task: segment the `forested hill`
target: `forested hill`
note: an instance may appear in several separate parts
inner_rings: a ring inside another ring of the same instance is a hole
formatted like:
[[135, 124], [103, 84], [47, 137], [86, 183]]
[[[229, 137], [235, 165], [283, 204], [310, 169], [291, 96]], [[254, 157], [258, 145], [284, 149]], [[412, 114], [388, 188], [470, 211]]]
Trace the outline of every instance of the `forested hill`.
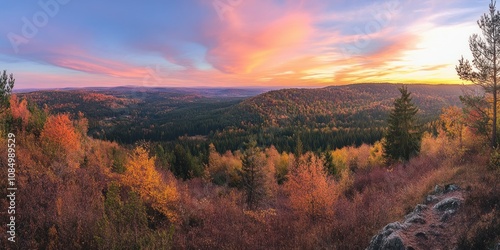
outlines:
[[[168, 142], [188, 137], [209, 139], [205, 143], [214, 143], [219, 151], [236, 150], [251, 139], [255, 139], [262, 146], [274, 145], [280, 150], [293, 151], [299, 138], [302, 142], [305, 150], [321, 150], [363, 143], [373, 143], [381, 138], [387, 116], [394, 100], [399, 96], [398, 85], [392, 84], [356, 84], [312, 89], [284, 89], [265, 92], [263, 90], [151, 88], [142, 88], [128, 87], [41, 91], [19, 94], [20, 98], [25, 98], [41, 107], [46, 104], [52, 113], [69, 113], [76, 117], [80, 111], [89, 119], [89, 133], [94, 137], [128, 144], [141, 140]], [[461, 85], [408, 85], [415, 103], [420, 109], [419, 115], [423, 123], [437, 119], [443, 107], [460, 104], [459, 97], [465, 87]]]
[[[276, 126], [298, 125], [303, 124], [311, 126], [317, 126], [321, 124], [328, 124], [340, 127], [351, 127], [353, 123], [366, 122], [380, 124], [384, 122], [395, 98], [399, 96], [398, 85], [390, 84], [354, 84], [356, 85], [336, 86], [313, 89], [285, 89], [272, 91], [247, 99], [239, 105], [260, 115], [267, 125]], [[451, 105], [461, 106], [459, 98], [465, 87], [461, 85], [421, 85], [409, 85], [408, 89], [413, 93], [413, 100], [420, 109], [420, 116], [425, 121], [433, 120], [438, 116], [442, 108]]]

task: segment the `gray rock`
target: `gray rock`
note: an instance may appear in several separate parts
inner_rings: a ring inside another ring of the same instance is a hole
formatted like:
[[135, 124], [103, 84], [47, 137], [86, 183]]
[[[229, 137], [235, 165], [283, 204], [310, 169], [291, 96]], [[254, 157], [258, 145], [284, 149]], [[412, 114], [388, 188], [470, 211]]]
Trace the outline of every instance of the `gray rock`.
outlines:
[[385, 236], [381, 233], [373, 237], [371, 241], [370, 240], [370, 245], [365, 249], [367, 250], [376, 250], [381, 249], [381, 248], [386, 236]]
[[448, 210], [451, 210], [456, 211], [461, 204], [461, 200], [459, 198], [455, 197], [451, 197], [444, 199], [434, 205], [433, 209], [436, 210], [440, 212], [444, 212]]
[[442, 194], [443, 190], [443, 189], [440, 185], [436, 185], [434, 189], [433, 195], [434, 194]]
[[383, 245], [382, 244], [382, 249], [393, 250], [405, 250], [405, 246], [401, 238], [398, 234], [392, 234], [388, 237], [387, 237]]
[[455, 191], [460, 190], [460, 187], [454, 184], [447, 184], [449, 185], [445, 185], [445, 188], [444, 193], [447, 193]]
[[[414, 247], [405, 245], [401, 237], [401, 233], [407, 231], [407, 229], [414, 229], [419, 230], [419, 226], [415, 224], [425, 224], [428, 222], [424, 216], [424, 212], [433, 204], [431, 212], [437, 213], [440, 218], [440, 222], [438, 225], [433, 223], [428, 226], [433, 229], [426, 231], [417, 231], [414, 235], [417, 241], [424, 241], [430, 238], [440, 237], [441, 233], [438, 232], [438, 228], [444, 228], [447, 223], [444, 223], [447, 221], [454, 215], [462, 204], [463, 200], [460, 198], [454, 196], [442, 199], [444, 193], [448, 193], [460, 190], [460, 187], [454, 184], [447, 184], [449, 185], [442, 186], [436, 185], [432, 194], [427, 196], [425, 200], [425, 204], [418, 204], [411, 213], [407, 214], [403, 222], [395, 222], [387, 224], [379, 233], [372, 238], [368, 247], [367, 250], [390, 249], [414, 249]], [[498, 245], [495, 250], [500, 250]]]
[[414, 215], [410, 217], [405, 220], [405, 224], [426, 224], [426, 221], [422, 216], [418, 215]]
[[427, 204], [433, 203], [434, 202], [438, 200], [438, 198], [434, 195], [427, 195], [425, 202]]
[[399, 222], [394, 222], [386, 225], [377, 235], [373, 237], [367, 250], [391, 249], [396, 250], [402, 249], [403, 250], [405, 249], [403, 242], [397, 231], [405, 228], [406, 227]]
[[440, 219], [441, 222], [446, 222], [456, 211], [457, 210], [449, 209], [451, 210], [446, 210], [443, 214]]
[[418, 204], [413, 211], [413, 213], [421, 214], [422, 212], [428, 208], [427, 205], [422, 204]]
[[405, 250], [405, 246], [400, 236], [396, 233], [392, 233], [387, 236], [383, 236], [383, 234], [380, 234], [372, 238], [370, 245], [367, 249], [368, 250]]
[[407, 225], [405, 224], [417, 223], [424, 224], [426, 223], [422, 216], [421, 215], [423, 211], [427, 209], [427, 206], [422, 204], [418, 204], [413, 211], [405, 216], [405, 220], [404, 224]]
[[427, 235], [423, 232], [417, 232], [415, 235], [416, 237], [426, 240], [428, 239]]
[[393, 231], [400, 230], [404, 228], [406, 228], [399, 222], [394, 222], [387, 224], [383, 229], [383, 231]]

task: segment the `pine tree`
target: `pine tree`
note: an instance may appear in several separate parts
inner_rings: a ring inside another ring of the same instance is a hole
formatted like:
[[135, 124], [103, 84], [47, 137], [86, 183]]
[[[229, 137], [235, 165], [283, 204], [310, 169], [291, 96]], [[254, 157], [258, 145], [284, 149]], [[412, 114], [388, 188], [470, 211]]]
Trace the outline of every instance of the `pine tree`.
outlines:
[[257, 142], [253, 141], [249, 143], [249, 147], [244, 153], [242, 157], [242, 169], [240, 174], [242, 179], [243, 189], [245, 193], [246, 198], [246, 202], [249, 209], [255, 209], [258, 205], [261, 200], [265, 197], [267, 192], [266, 187], [266, 176], [264, 168], [266, 161], [265, 156], [261, 150], [255, 146]]
[[297, 157], [297, 159], [300, 158], [300, 157], [303, 153], [303, 145], [302, 141], [300, 137], [300, 134], [297, 134], [296, 137], [296, 142], [295, 153]]
[[0, 114], [4, 112], [9, 106], [9, 98], [11, 94], [12, 90], [14, 86], [15, 80], [13, 76], [13, 74], [7, 75], [7, 72], [4, 70], [2, 74], [0, 76]]
[[474, 58], [471, 63], [462, 57], [459, 61], [459, 65], [456, 66], [457, 73], [460, 79], [468, 81], [482, 87], [486, 93], [491, 94], [493, 98], [491, 103], [492, 113], [491, 146], [496, 148], [497, 144], [497, 105], [498, 99], [497, 95], [499, 90], [498, 82], [500, 66], [500, 12], [496, 10], [496, 1], [492, 0], [489, 6], [489, 13], [483, 15], [477, 23], [482, 32], [482, 37], [477, 34], [473, 34], [469, 39], [469, 46]]
[[419, 109], [412, 103], [412, 99], [410, 97], [411, 93], [404, 86], [398, 89], [401, 93], [401, 97], [395, 100], [394, 107], [389, 116], [388, 123], [388, 130], [385, 137], [384, 150], [386, 159], [399, 160], [408, 161], [413, 156], [417, 154], [420, 150], [420, 145], [422, 134], [420, 130], [420, 127], [417, 123], [416, 115]]

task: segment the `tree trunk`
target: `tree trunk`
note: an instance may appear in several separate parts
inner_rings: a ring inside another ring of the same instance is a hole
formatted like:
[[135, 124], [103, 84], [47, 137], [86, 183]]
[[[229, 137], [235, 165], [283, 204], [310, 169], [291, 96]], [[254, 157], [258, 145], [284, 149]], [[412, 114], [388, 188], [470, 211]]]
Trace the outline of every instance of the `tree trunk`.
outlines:
[[494, 80], [493, 101], [493, 120], [492, 139], [492, 147], [496, 147], [497, 145], [496, 139], [497, 131], [497, 88], [496, 79]]
[[[497, 145], [496, 139], [497, 133], [497, 76], [498, 70], [496, 48], [497, 50], [497, 35], [494, 30], [493, 33], [493, 84], [493, 114], [492, 135], [492, 144], [491, 146], [495, 148]], [[496, 19], [495, 18], [495, 14], [496, 13], [492, 12], [492, 20]]]

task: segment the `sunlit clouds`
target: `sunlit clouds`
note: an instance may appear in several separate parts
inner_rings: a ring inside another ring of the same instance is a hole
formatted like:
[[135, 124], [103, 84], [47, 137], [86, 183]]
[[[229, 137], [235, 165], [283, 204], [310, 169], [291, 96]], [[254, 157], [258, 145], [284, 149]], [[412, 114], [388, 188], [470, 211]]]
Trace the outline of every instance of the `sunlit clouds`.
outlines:
[[[18, 88], [37, 88], [135, 85], [141, 86], [224, 87], [260, 86], [275, 87], [309, 87], [366, 82], [460, 83], [453, 67], [462, 55], [469, 58], [468, 37], [473, 33], [478, 33], [476, 21], [487, 9], [488, 1], [407, 1], [401, 0], [379, 1], [303, 1], [281, 0], [264, 1], [250, 0], [228, 0], [150, 1], [140, 4], [132, 0], [110, 3], [99, 1], [67, 1], [50, 10], [41, 6], [55, 6], [56, 0], [42, 0], [41, 3], [6, 3], [5, 12], [0, 18], [4, 25], [0, 26], [0, 61], [5, 69], [16, 75]], [[43, 12], [48, 17], [44, 21]]]

